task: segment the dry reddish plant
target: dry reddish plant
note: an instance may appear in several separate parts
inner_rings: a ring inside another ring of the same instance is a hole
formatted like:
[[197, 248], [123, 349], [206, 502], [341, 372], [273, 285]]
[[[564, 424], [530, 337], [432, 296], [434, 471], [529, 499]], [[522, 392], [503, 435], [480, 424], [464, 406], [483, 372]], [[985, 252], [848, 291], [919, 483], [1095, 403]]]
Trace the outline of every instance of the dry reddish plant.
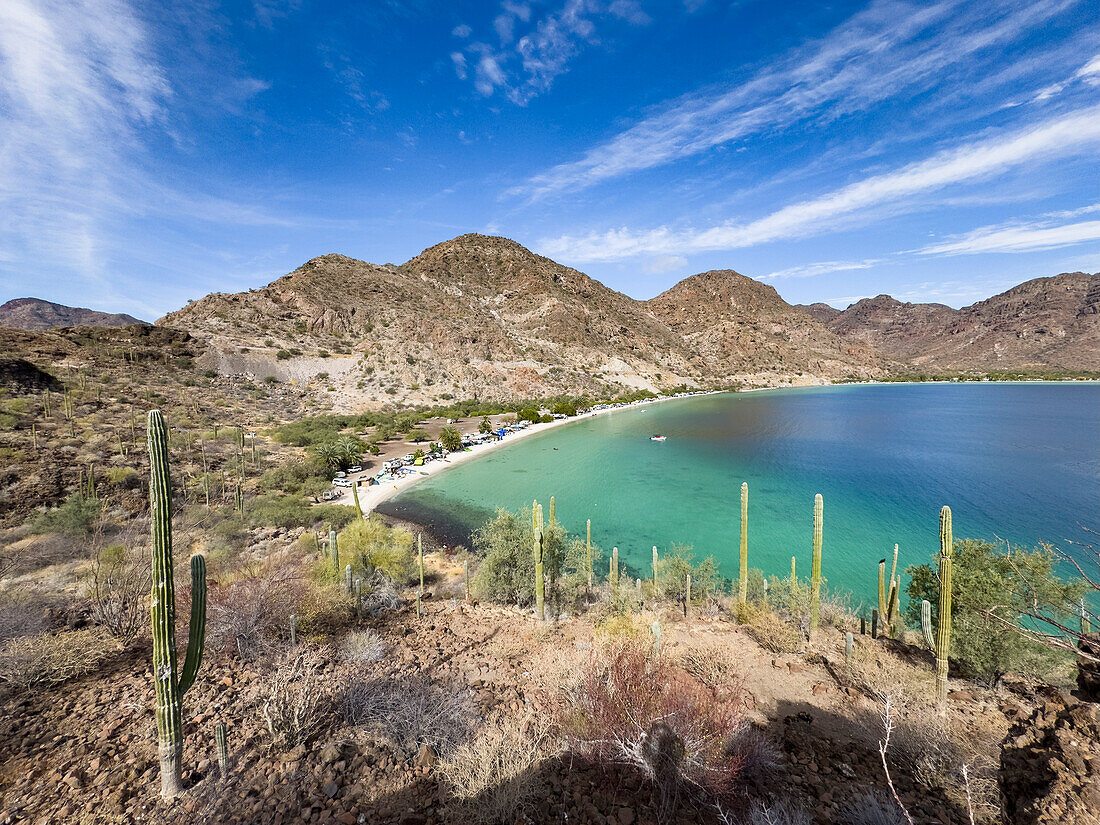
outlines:
[[581, 682], [569, 698], [572, 719], [571, 742], [573, 749], [598, 761], [636, 767], [651, 781], [659, 819], [669, 821], [685, 799], [709, 805], [742, 797], [741, 777], [750, 756], [741, 745], [752, 741], [743, 735], [746, 725], [740, 713], [740, 687], [735, 681], [722, 699], [644, 645], [629, 642], [609, 648], [601, 655], [593, 658]]
[[[289, 617], [301, 602], [308, 584], [291, 569], [274, 565], [257, 566], [240, 569], [234, 576], [208, 587], [206, 648], [222, 654], [237, 655], [244, 659], [252, 658], [288, 633]], [[184, 611], [189, 608], [189, 592], [177, 610]]]

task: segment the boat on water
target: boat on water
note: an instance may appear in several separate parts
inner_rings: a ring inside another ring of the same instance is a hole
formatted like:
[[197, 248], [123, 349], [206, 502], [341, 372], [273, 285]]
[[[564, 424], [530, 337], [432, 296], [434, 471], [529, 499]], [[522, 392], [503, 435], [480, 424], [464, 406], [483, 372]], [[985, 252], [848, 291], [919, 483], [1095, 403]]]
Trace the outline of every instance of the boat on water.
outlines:
[[662, 442], [666, 440], [667, 436], [663, 435], [656, 434], [650, 437], [652, 441]]

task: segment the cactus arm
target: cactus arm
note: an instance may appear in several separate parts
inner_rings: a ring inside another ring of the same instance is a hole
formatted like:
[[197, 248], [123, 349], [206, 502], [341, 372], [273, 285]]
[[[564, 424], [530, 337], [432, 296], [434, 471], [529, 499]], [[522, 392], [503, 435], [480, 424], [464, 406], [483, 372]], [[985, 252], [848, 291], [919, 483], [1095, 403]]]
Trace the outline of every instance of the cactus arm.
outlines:
[[931, 603], [926, 599], [921, 602], [921, 627], [925, 642], [931, 651], [936, 651], [936, 646], [935, 634], [932, 627], [931, 614]]
[[748, 512], [748, 487], [747, 482], [743, 482], [740, 491], [740, 512], [741, 516], [740, 525], [739, 570], [739, 604], [743, 606], [747, 603], [748, 546], [747, 532]]
[[820, 609], [821, 563], [823, 527], [823, 500], [821, 494], [815, 495], [814, 512], [813, 547], [811, 577], [810, 634], [811, 638], [818, 628]]
[[587, 579], [588, 587], [591, 588], [593, 584], [593, 557], [591, 541], [591, 519], [586, 520], [586, 549], [587, 571]]
[[654, 597], [657, 598], [659, 596], [658, 581], [659, 557], [657, 545], [652, 547], [652, 561], [653, 579]]
[[551, 496], [550, 500], [549, 511], [549, 523], [552, 527], [555, 523], [555, 497]]
[[179, 679], [178, 691], [181, 702], [183, 696], [193, 684], [203, 658], [205, 634], [207, 588], [205, 559], [201, 554], [191, 558], [192, 595], [191, 600], [191, 618], [189, 628], [189, 637], [185, 660]]

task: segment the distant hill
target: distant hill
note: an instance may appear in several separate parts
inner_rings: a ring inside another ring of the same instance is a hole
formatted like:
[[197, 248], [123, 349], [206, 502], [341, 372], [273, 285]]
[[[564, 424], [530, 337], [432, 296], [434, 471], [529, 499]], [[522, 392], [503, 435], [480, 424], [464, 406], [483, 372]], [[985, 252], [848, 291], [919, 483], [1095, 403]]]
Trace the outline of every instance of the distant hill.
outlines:
[[377, 265], [334, 254], [316, 258], [264, 288], [234, 295], [212, 294], [162, 318], [157, 324], [178, 327], [209, 343], [207, 364], [220, 372], [330, 385], [334, 402], [343, 407], [368, 401], [426, 403], [456, 397], [515, 398], [673, 387], [683, 384], [706, 387], [761, 379], [777, 382], [882, 374], [880, 363], [860, 345], [842, 343], [834, 333], [786, 304], [772, 289], [735, 273], [726, 273], [746, 296], [760, 291], [760, 317], [733, 304], [717, 312], [698, 312], [689, 319], [679, 308], [677, 287], [649, 302], [636, 301], [571, 268], [538, 255], [509, 239], [470, 234], [434, 246], [402, 265]]
[[718, 270], [690, 276], [646, 303], [650, 310], [681, 338], [686, 346], [693, 373], [719, 383], [750, 376], [763, 380], [776, 376], [798, 374], [833, 377], [866, 377], [884, 370], [886, 364], [871, 348], [856, 342], [844, 342], [819, 321], [785, 302], [772, 287], [730, 270]]
[[861, 300], [841, 312], [831, 308], [833, 317], [818, 304], [799, 308], [825, 323], [843, 339], [870, 346], [889, 358], [905, 362], [924, 370], [1037, 370], [1100, 371], [1100, 273], [1075, 272], [1030, 280], [988, 299], [957, 310], [941, 304], [902, 303], [886, 295]]
[[126, 314], [111, 314], [85, 308], [75, 308], [35, 298], [12, 299], [0, 306], [0, 326], [31, 331], [75, 326], [120, 327], [135, 325], [147, 325], [145, 322]]

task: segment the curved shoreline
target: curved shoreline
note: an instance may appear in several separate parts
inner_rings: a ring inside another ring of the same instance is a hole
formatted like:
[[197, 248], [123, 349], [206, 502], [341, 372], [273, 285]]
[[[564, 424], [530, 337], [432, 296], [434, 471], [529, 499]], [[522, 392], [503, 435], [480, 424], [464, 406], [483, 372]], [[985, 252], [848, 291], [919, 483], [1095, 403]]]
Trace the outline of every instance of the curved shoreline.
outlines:
[[526, 429], [510, 434], [502, 440], [456, 453], [441, 461], [432, 463], [433, 470], [409, 474], [393, 482], [366, 487], [360, 486], [357, 492], [361, 513], [368, 517], [379, 505], [428, 477], [437, 475], [463, 463], [484, 455], [535, 434], [547, 432], [555, 428], [605, 414], [671, 401], [728, 393], [733, 391], [717, 390], [682, 396], [672, 396], [642, 401], [604, 409], [542, 424], [538, 423], [532, 424]]
[[358, 492], [361, 512], [367, 517], [380, 505], [422, 480], [530, 436], [595, 416], [671, 401], [723, 394], [741, 395], [749, 393], [864, 386], [923, 385], [1003, 385], [1094, 384], [1100, 382], [1089, 379], [1056, 380], [968, 381], [937, 380], [933, 381], [865, 381], [819, 384], [786, 385], [773, 387], [758, 387], [740, 390], [720, 390], [704, 391], [684, 396], [671, 396], [630, 403], [620, 407], [612, 407], [552, 422], [531, 424], [528, 428], [509, 435], [502, 440], [450, 455], [447, 459], [432, 464], [433, 469], [422, 474], [408, 475], [394, 482], [368, 487], [360, 486]]

